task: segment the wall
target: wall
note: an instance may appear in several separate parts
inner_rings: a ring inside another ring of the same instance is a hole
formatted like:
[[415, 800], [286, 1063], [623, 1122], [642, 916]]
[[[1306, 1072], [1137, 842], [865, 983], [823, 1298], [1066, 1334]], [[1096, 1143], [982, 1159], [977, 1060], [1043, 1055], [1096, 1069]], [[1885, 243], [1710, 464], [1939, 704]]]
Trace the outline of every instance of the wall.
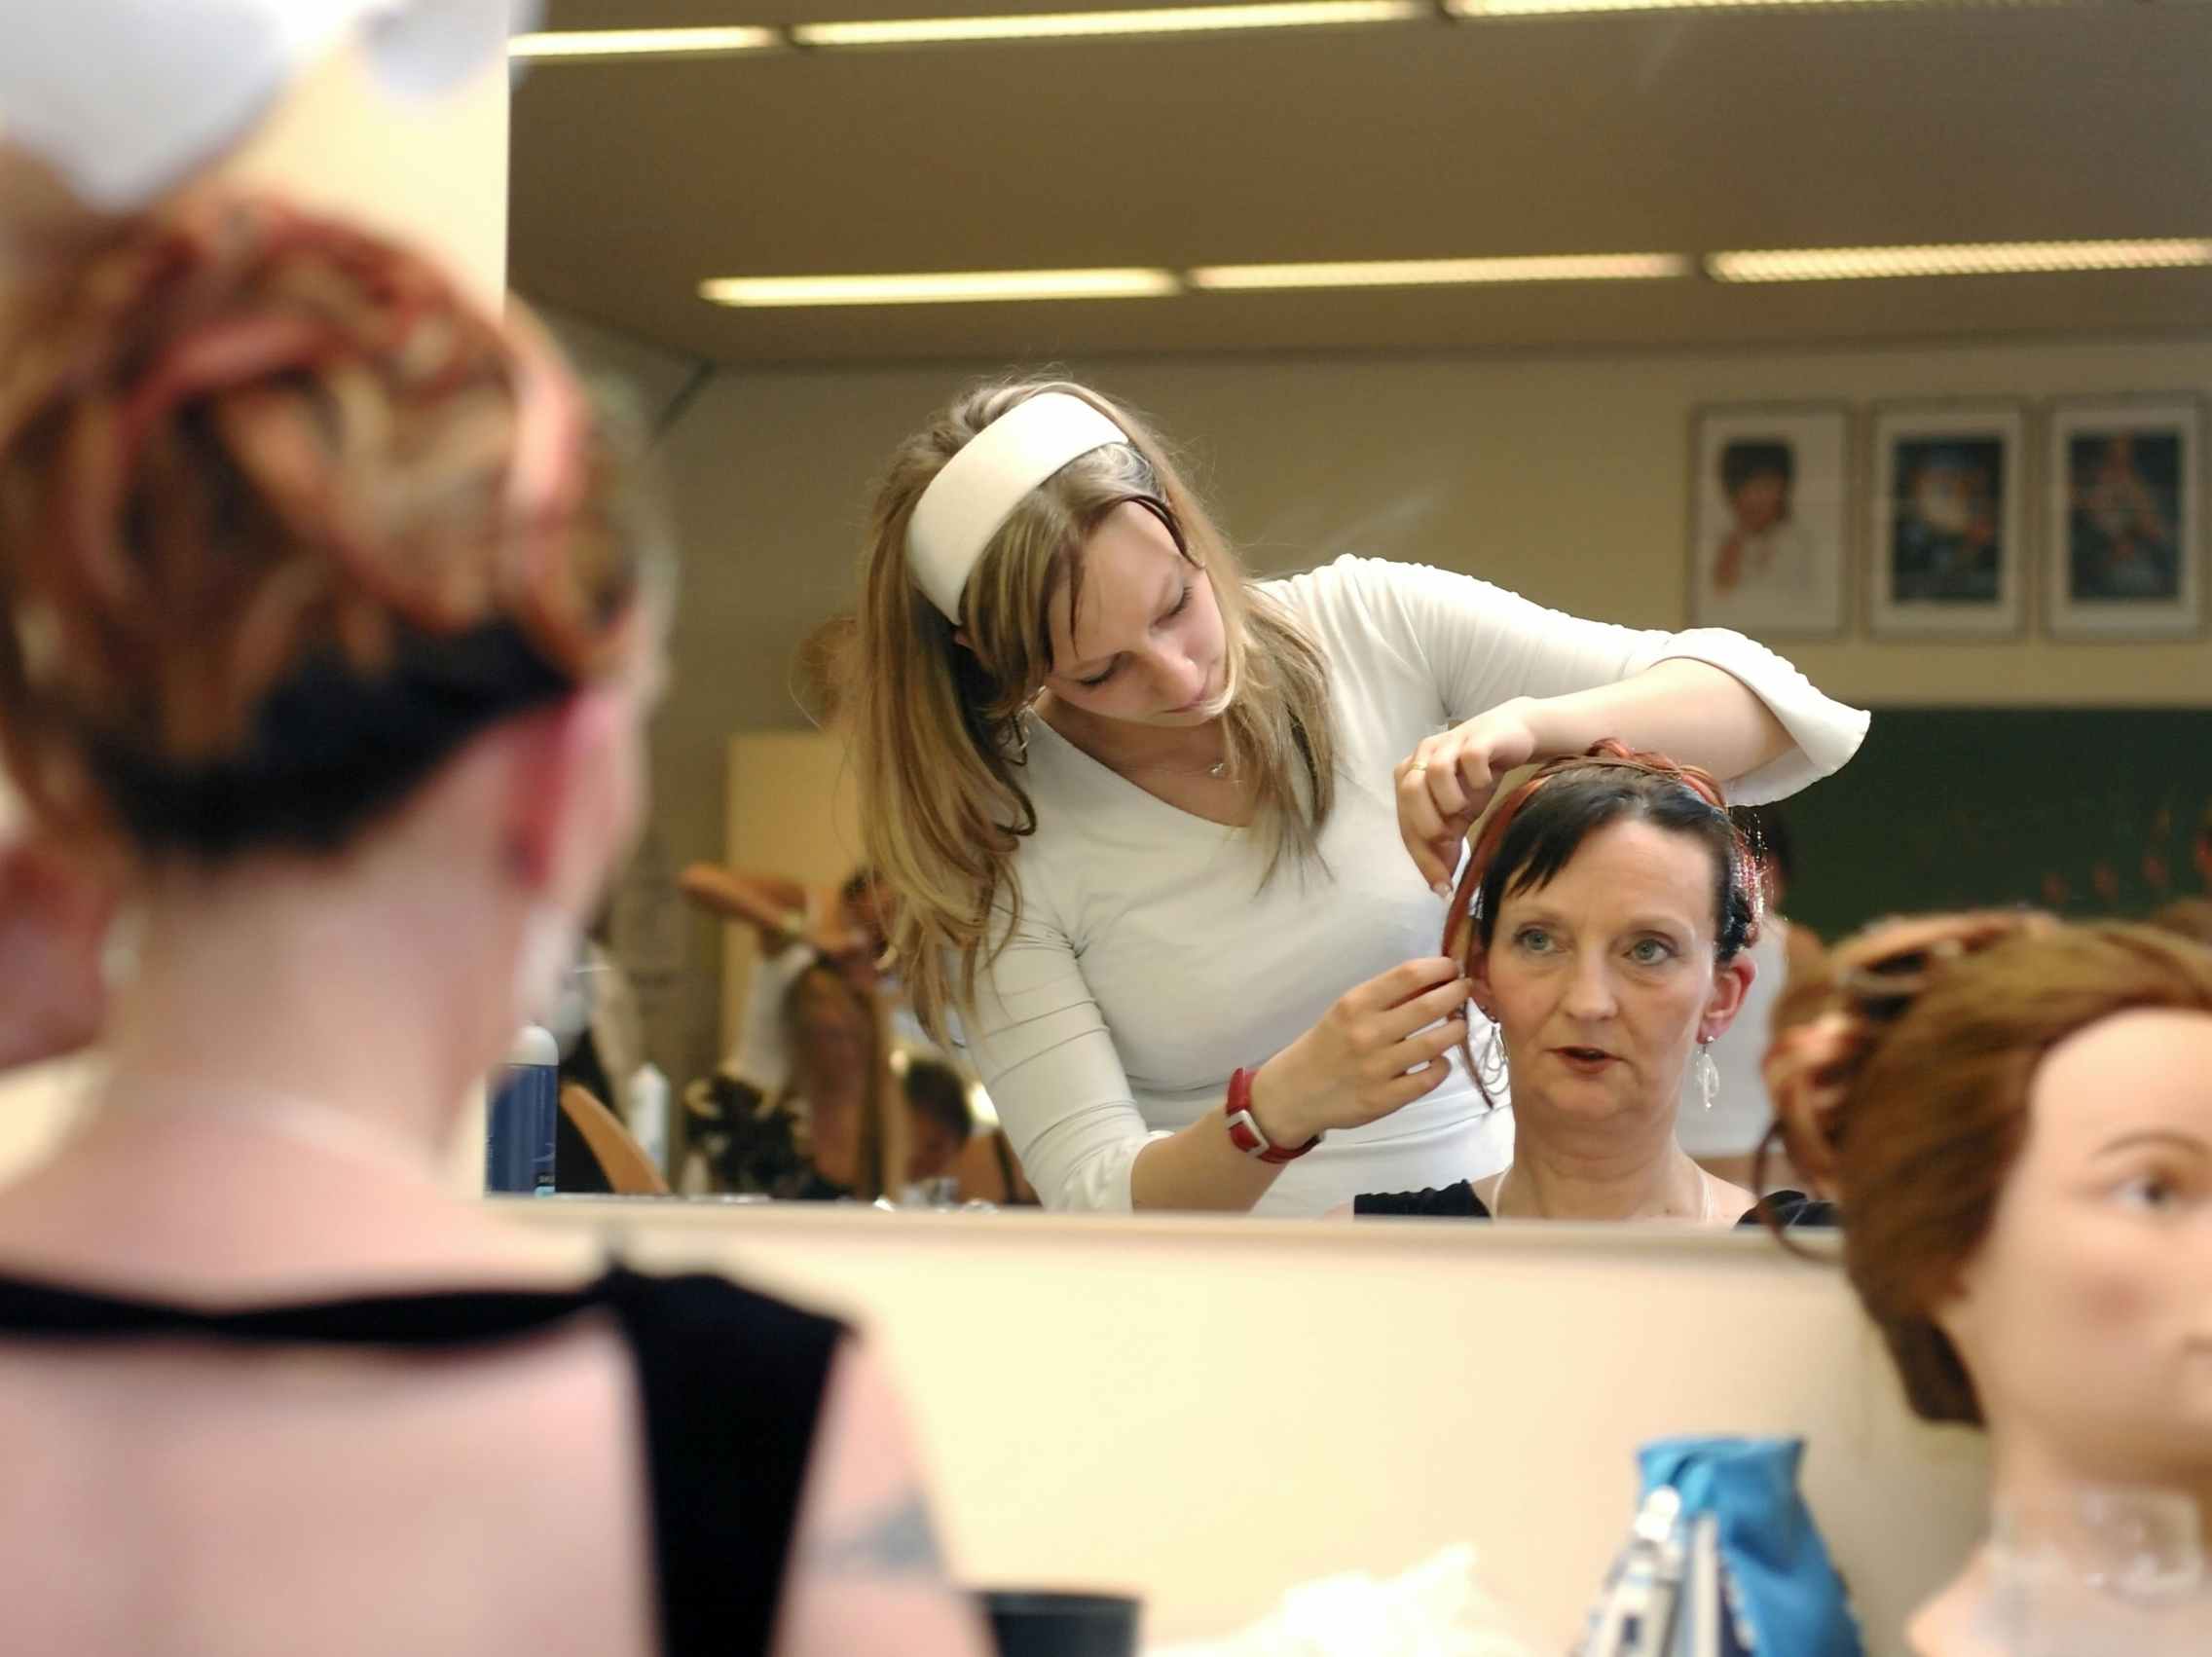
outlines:
[[[1097, 366], [1096, 383], [1150, 413], [1195, 457], [1200, 483], [1258, 570], [1295, 569], [1353, 549], [1425, 561], [1479, 574], [1573, 612], [1655, 627], [1684, 621], [1689, 413], [1700, 404], [2203, 389], [2212, 385], [2212, 337], [2195, 336], [1872, 351], [1615, 356], [1132, 360]], [[729, 736], [803, 722], [788, 684], [792, 646], [810, 625], [849, 604], [872, 477], [894, 446], [955, 388], [991, 365], [955, 363], [923, 368], [720, 373], [688, 407], [659, 447], [685, 556], [685, 598], [673, 642], [677, 687], [655, 730], [659, 828], [674, 863], [722, 855]], [[2212, 704], [2212, 652], [2201, 645], [1878, 643], [1859, 639], [1787, 648], [1830, 692], [1865, 703]], [[695, 1075], [715, 1058], [719, 994], [702, 983], [685, 989], [659, 1023], [656, 1049], [673, 1073]], [[716, 929], [697, 921], [696, 959], [716, 959]]]
[[1984, 1470], [1978, 1439], [1928, 1429], [1906, 1416], [1886, 1360], [1837, 1270], [1793, 1260], [1765, 1236], [1667, 1237], [1642, 1229], [1364, 1223], [1356, 1227], [1222, 1220], [881, 1214], [856, 1209], [559, 1201], [508, 1205], [536, 1224], [598, 1230], [638, 1262], [663, 1268], [708, 1264], [861, 1318], [908, 1399], [936, 1490], [952, 1565], [968, 1582], [1135, 1589], [1148, 1600], [1150, 1635], [1164, 1639], [1226, 1632], [1261, 1615], [1289, 1585], [1350, 1568], [1391, 1575], [1456, 1540], [1476, 1544], [1485, 1584], [1527, 1619], [1534, 1650], [1566, 1650], [1634, 1511], [1634, 1448], [1655, 1435], [1716, 1431], [1801, 1434], [1808, 1444], [1801, 1484], [1862, 1613], [1873, 1657], [1899, 1657], [1904, 1617], [1964, 1560], [1982, 1518]]

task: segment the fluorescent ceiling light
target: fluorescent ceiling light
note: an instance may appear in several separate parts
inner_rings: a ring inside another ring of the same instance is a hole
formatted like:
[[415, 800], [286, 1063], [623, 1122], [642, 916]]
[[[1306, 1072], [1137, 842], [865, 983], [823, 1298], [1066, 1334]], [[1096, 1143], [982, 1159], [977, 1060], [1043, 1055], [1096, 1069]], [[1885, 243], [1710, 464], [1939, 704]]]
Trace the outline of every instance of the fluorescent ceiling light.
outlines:
[[1000, 16], [913, 18], [797, 24], [791, 29], [792, 39], [799, 46], [836, 48], [1227, 31], [1400, 22], [1434, 15], [1423, 0], [1266, 0], [1262, 3]]
[[1203, 289], [1245, 290], [1665, 279], [1687, 276], [1690, 261], [1673, 254], [1623, 254], [1228, 266], [1196, 269], [1188, 273], [1191, 285]]
[[2212, 266], [2212, 239], [2165, 239], [1996, 243], [1722, 252], [1708, 256], [1704, 267], [1714, 280], [1733, 283], [1781, 282], [2191, 268]]
[[1445, 9], [1456, 18], [1472, 18], [1656, 11], [1801, 9], [1812, 7], [1833, 9], [1849, 6], [1926, 4], [1928, 0], [1445, 0]]
[[683, 27], [524, 33], [509, 40], [510, 57], [532, 59], [740, 54], [769, 50], [786, 44], [780, 30], [757, 26]]
[[944, 273], [712, 279], [700, 284], [702, 298], [735, 308], [764, 308], [1165, 297], [1181, 292], [1181, 282], [1171, 271], [1129, 268], [1074, 270]]

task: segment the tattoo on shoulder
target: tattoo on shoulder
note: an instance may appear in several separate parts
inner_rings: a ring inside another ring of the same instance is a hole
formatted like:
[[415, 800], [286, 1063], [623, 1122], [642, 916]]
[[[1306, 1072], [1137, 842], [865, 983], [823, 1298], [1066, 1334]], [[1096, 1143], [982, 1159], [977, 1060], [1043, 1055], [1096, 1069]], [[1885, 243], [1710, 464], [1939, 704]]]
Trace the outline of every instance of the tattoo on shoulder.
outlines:
[[925, 1499], [917, 1491], [866, 1518], [835, 1526], [806, 1551], [805, 1565], [830, 1574], [942, 1576], [943, 1565]]

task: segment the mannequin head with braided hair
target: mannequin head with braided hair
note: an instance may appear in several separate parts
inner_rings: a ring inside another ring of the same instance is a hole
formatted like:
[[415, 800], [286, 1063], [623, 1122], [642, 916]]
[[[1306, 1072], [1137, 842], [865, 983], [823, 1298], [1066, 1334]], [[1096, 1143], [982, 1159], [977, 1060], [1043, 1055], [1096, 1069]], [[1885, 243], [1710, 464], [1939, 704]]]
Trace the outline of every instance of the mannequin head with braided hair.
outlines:
[[[189, 957], [235, 928], [237, 963], [266, 958], [326, 917], [352, 912], [392, 927], [391, 1001], [435, 965], [453, 975], [456, 1074], [498, 1053], [593, 907], [643, 809], [642, 718], [658, 666], [649, 514], [632, 486], [620, 428], [594, 410], [536, 325], [486, 310], [434, 263], [369, 232], [260, 198], [211, 193], [114, 227], [107, 239], [13, 309], [0, 352], [0, 758], [42, 833], [107, 856], [142, 899], [146, 950]], [[372, 929], [326, 923], [331, 945], [369, 950]], [[213, 982], [219, 974], [176, 970], [174, 982]]]
[[1825, 980], [1794, 987], [1780, 1010], [1765, 1073], [1792, 1160], [1842, 1203], [1846, 1270], [1885, 1338], [1913, 1409], [1925, 1418], [1987, 1428], [2000, 1498], [2089, 1486], [2161, 1487], [2212, 1499], [2212, 950], [2144, 925], [2066, 924], [2041, 914], [2006, 911], [1882, 922], [1837, 947]]
[[[1452, 909], [1442, 949], [1463, 964], [1479, 1007], [1499, 1030], [1516, 1114], [1516, 1163], [1507, 1176], [1527, 1212], [1588, 1217], [1680, 1211], [1728, 1223], [1750, 1205], [1750, 1195], [1727, 1187], [1706, 1203], [1696, 1168], [1675, 1144], [1674, 1127], [1693, 1053], [1728, 1027], [1752, 977], [1745, 947], [1758, 933], [1762, 890], [1756, 864], [1711, 776], [1611, 741], [1542, 766], [1499, 802], [1477, 839]], [[1487, 1095], [1495, 1081], [1470, 1053], [1468, 1066]], [[1547, 1185], [1555, 1197], [1578, 1188], [1594, 1200], [1540, 1200]]]

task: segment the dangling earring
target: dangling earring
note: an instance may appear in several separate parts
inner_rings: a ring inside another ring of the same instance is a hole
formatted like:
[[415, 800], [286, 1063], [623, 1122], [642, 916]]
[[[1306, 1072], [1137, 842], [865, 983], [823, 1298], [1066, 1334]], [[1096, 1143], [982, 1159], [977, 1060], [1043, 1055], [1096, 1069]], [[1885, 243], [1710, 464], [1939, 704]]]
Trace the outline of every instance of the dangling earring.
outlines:
[[1016, 710], [1006, 725], [1006, 739], [1002, 744], [1002, 752], [1013, 764], [1027, 765], [1029, 750], [1028, 723], [1033, 717], [1036, 705], [1044, 693], [1042, 686]]
[[1693, 1066], [1693, 1073], [1703, 1107], [1710, 1112], [1719, 1095], [1720, 1082], [1717, 1067], [1710, 1052], [1710, 1044], [1701, 1042]]
[[1510, 1070], [1499, 1025], [1486, 1016], [1486, 1031], [1473, 1049], [1473, 1059], [1476, 1076], [1485, 1088], [1495, 1088], [1506, 1082]]

